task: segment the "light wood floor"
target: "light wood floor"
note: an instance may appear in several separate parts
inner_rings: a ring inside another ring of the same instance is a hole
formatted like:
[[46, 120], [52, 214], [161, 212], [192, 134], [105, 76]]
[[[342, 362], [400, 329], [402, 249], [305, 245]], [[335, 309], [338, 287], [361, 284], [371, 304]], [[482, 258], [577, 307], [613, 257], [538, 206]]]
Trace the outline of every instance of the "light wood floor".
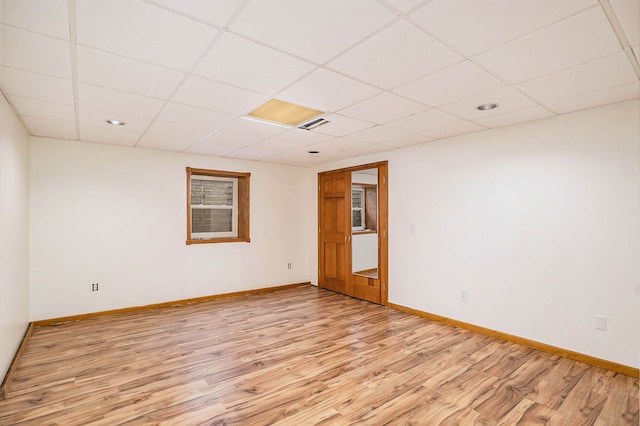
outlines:
[[638, 380], [580, 363], [312, 287], [302, 287], [265, 294], [230, 298], [194, 305], [125, 314], [36, 328], [26, 348], [8, 398], [0, 402], [0, 424], [69, 425], [168, 424], [172, 425], [223, 424], [344, 425], [348, 424], [497, 425], [638, 425]]

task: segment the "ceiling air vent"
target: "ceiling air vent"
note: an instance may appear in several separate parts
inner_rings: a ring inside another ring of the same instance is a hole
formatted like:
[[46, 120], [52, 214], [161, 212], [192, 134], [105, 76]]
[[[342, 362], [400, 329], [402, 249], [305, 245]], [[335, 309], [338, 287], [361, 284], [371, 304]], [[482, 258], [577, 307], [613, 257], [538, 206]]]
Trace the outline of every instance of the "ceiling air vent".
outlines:
[[314, 128], [316, 128], [322, 125], [329, 123], [329, 121], [323, 118], [318, 118], [298, 126], [299, 129], [310, 130]]

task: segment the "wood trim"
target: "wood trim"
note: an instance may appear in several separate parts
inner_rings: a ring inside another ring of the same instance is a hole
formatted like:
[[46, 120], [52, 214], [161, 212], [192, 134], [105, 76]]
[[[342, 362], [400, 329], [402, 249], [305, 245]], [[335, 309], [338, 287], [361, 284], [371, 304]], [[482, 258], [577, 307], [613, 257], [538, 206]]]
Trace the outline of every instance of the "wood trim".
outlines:
[[443, 323], [507, 341], [529, 347], [538, 350], [557, 355], [587, 364], [612, 371], [635, 378], [640, 378], [640, 369], [584, 354], [517, 336], [491, 329], [419, 310], [388, 302], [387, 306], [396, 310], [423, 317], [427, 319]]
[[[240, 242], [250, 242], [250, 172], [235, 172], [205, 169], [186, 167], [186, 199], [186, 227], [186, 233], [187, 237], [185, 245], [219, 243]], [[238, 236], [231, 238], [215, 238], [200, 240], [195, 240], [191, 239], [191, 195], [190, 191], [192, 174], [194, 175], [236, 178], [238, 187], [238, 222], [237, 224]]]
[[104, 311], [47, 319], [32, 322], [36, 326], [46, 326], [66, 322], [83, 320], [97, 317], [141, 311], [199, 303], [225, 298], [270, 292], [311, 285], [310, 281], [309, 282], [297, 283], [235, 292], [204, 296], [200, 297], [159, 303]]
[[31, 336], [33, 332], [34, 327], [34, 323], [30, 322], [26, 330], [20, 345], [13, 359], [1, 385], [0, 386], [0, 396], [7, 398], [9, 394], [9, 388], [12, 382], [20, 360], [25, 349], [27, 343]]

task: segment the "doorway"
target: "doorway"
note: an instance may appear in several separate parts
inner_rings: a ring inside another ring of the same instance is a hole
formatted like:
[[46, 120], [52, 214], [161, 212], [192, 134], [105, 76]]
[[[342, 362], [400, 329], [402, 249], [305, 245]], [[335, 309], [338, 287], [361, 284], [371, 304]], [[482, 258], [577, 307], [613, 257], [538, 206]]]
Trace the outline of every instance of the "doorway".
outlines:
[[318, 247], [318, 283], [320, 287], [386, 306], [388, 298], [388, 184], [387, 174], [388, 166], [387, 161], [318, 173], [318, 222], [319, 226]]

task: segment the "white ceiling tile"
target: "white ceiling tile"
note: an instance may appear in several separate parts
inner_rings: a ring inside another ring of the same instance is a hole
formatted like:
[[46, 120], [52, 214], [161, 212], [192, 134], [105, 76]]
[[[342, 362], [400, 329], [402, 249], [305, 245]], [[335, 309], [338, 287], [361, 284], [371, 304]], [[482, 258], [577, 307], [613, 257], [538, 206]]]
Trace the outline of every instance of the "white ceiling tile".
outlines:
[[400, 144], [404, 145], [413, 144], [424, 142], [426, 138], [423, 136], [409, 133], [393, 128], [378, 125], [349, 135], [349, 139], [353, 139], [358, 141], [375, 144], [395, 145]]
[[70, 80], [63, 79], [14, 69], [6, 67], [2, 67], [2, 83], [5, 90], [9, 95], [12, 95], [56, 103], [73, 105], [73, 88]]
[[349, 46], [364, 38], [397, 17], [391, 12], [375, 2], [364, 0], [325, 0], [320, 4], [314, 0], [279, 0], [276, 8], [272, 2], [254, 1], [247, 6], [239, 17], [231, 26], [232, 30], [303, 58], [322, 63], [345, 50]]
[[182, 135], [179, 137], [172, 136], [164, 134], [151, 134], [147, 132], [141, 137], [135, 147], [163, 150], [178, 152], [182, 152], [196, 142]]
[[547, 118], [553, 115], [551, 112], [544, 108], [539, 106], [531, 107], [508, 112], [507, 113], [478, 119], [474, 121], [481, 125], [492, 128], [500, 127], [544, 118]]
[[351, 152], [361, 145], [366, 145], [362, 142], [344, 138], [334, 138], [320, 143], [310, 145], [304, 148], [308, 151], [313, 150], [319, 151], [323, 154], [332, 153], [338, 153]]
[[2, 22], [26, 29], [53, 36], [69, 40], [69, 29], [67, 0], [2, 0], [1, 6]]
[[[534, 106], [534, 102], [516, 90], [510, 87], [506, 87], [497, 90], [440, 107], [440, 109], [465, 119], [472, 120], [505, 113], [509, 111]], [[476, 106], [486, 103], [496, 103], [499, 107], [492, 110], [479, 111]]]
[[224, 156], [247, 146], [260, 142], [260, 138], [243, 135], [228, 134], [220, 131], [193, 145], [185, 151], [189, 153]]
[[149, 128], [137, 146], [161, 149], [170, 149], [181, 151], [202, 140], [211, 134], [219, 128], [219, 124], [202, 122], [188, 125], [181, 123], [171, 122], [156, 120]]
[[595, 7], [586, 11], [478, 56], [474, 59], [510, 83], [521, 82], [586, 62], [619, 51], [621, 47], [604, 13], [600, 7]]
[[425, 132], [425, 136], [426, 135], [432, 138], [437, 139], [445, 138], [474, 132], [482, 130], [486, 130], [486, 127], [475, 123], [465, 121], [458, 124], [445, 125]]
[[339, 113], [350, 117], [362, 119], [377, 124], [382, 124], [402, 118], [425, 110], [427, 107], [421, 104], [408, 100], [389, 92], [385, 92], [381, 94], [358, 103], [340, 111]]
[[318, 69], [283, 91], [277, 97], [279, 99], [294, 103], [326, 112], [334, 112], [381, 92], [380, 90], [368, 85], [341, 75], [327, 69]]
[[98, 128], [110, 128], [114, 126], [107, 123], [106, 120], [117, 119], [125, 122], [125, 126], [122, 126], [122, 130], [128, 132], [143, 133], [152, 120], [143, 118], [120, 114], [114, 117], [114, 113], [85, 108], [79, 108], [79, 122], [81, 126], [86, 126]]
[[264, 123], [258, 121], [241, 118], [238, 118], [224, 127], [223, 131], [226, 133], [251, 136], [263, 139], [272, 137], [285, 132], [289, 130], [285, 127]]
[[245, 114], [266, 101], [268, 97], [262, 94], [234, 87], [195, 76], [190, 76], [176, 93], [173, 98], [173, 101], [189, 105], [203, 108], [234, 115]]
[[433, 73], [394, 89], [395, 92], [429, 105], [438, 106], [454, 102], [500, 88], [505, 86], [502, 82], [470, 61], [463, 61], [439, 71]]
[[321, 154], [312, 154], [302, 151], [296, 151], [294, 152], [285, 152], [264, 158], [263, 161], [279, 164], [306, 167], [332, 162], [332, 157], [326, 157]]
[[331, 61], [327, 66], [374, 85], [388, 89], [407, 82], [421, 76], [459, 61], [463, 58], [415, 26], [405, 21], [399, 21]]
[[136, 142], [140, 138], [140, 133], [126, 131], [123, 127], [109, 126], [111, 127], [102, 127], [82, 126], [81, 124], [80, 129], [81, 141], [115, 145], [128, 146], [135, 146]]
[[386, 0], [385, 2], [404, 13], [406, 13], [414, 9], [419, 5], [425, 2], [425, 0]]
[[372, 126], [375, 124], [347, 117], [337, 114], [331, 114], [324, 117], [328, 122], [328, 123], [316, 128], [312, 130], [314, 132], [338, 137], [347, 135]]
[[78, 46], [77, 53], [78, 81], [113, 89], [158, 98], [166, 98], [171, 94], [183, 78], [184, 73], [157, 66], [82, 46]]
[[183, 125], [185, 128], [194, 127], [206, 127], [211, 129], [210, 132], [215, 130], [227, 122], [234, 118], [234, 116], [217, 112], [189, 106], [168, 102], [158, 116], [156, 120], [165, 122]]
[[309, 63], [234, 35], [227, 32], [216, 44], [199, 65], [195, 73], [213, 80], [222, 81], [240, 87], [271, 95], [298, 79], [312, 70], [314, 66]]
[[232, 16], [242, 2], [242, 0], [218, 0], [214, 1], [208, 0], [153, 0], [153, 3], [161, 5], [173, 10], [183, 13], [193, 18], [202, 20], [209, 23], [222, 27]]
[[46, 36], [2, 25], [2, 43], [1, 48], [3, 65], [15, 68], [63, 78], [71, 78], [70, 43]]
[[[79, 83], [78, 88], [79, 107], [84, 108], [98, 110], [117, 115], [118, 113], [128, 116], [147, 118], [154, 118], [164, 103], [157, 99], [146, 97], [139, 95], [118, 91], [90, 85]], [[119, 119], [116, 115], [110, 119]]]
[[25, 116], [21, 116], [29, 130], [29, 133], [34, 136], [38, 136], [73, 140], [77, 139], [75, 123], [69, 122], [48, 120], [35, 117]]
[[291, 129], [291, 130], [271, 138], [263, 143], [271, 145], [279, 149], [290, 149], [298, 147], [303, 147], [333, 139], [332, 136], [317, 133], [313, 131], [309, 131], [300, 129]]
[[592, 93], [547, 104], [546, 106], [557, 113], [565, 113], [589, 108], [604, 105], [640, 98], [640, 83], [637, 82]]
[[436, 109], [432, 109], [394, 122], [388, 123], [388, 126], [395, 128], [404, 130], [413, 133], [426, 134], [440, 128], [446, 127], [447, 128], [467, 128], [468, 122], [462, 119]]
[[597, 0], [543, 0], [529, 1], [495, 0], [487, 2], [472, 0], [432, 0], [411, 15], [418, 22], [431, 32], [466, 55], [470, 56], [492, 48], [550, 24], [586, 8], [597, 4]]
[[74, 109], [72, 106], [37, 100], [16, 96], [12, 96], [11, 99], [15, 108], [20, 115], [24, 115], [47, 120], [75, 123], [75, 114]]
[[636, 0], [609, 0], [617, 18], [621, 25], [631, 46], [640, 44], [640, 1]]
[[624, 52], [619, 53], [583, 64], [519, 84], [517, 87], [539, 102], [546, 103], [585, 94], [631, 83], [638, 80]]
[[283, 151], [274, 148], [270, 146], [265, 146], [263, 142], [258, 142], [258, 143], [245, 147], [233, 152], [233, 157], [238, 158], [252, 160], [259, 160], [263, 158], [268, 156], [272, 156]]
[[204, 51], [218, 31], [208, 26], [166, 10], [138, 0], [78, 0], [77, 5], [77, 37], [80, 44], [105, 50], [152, 63], [183, 71], [189, 70]]

